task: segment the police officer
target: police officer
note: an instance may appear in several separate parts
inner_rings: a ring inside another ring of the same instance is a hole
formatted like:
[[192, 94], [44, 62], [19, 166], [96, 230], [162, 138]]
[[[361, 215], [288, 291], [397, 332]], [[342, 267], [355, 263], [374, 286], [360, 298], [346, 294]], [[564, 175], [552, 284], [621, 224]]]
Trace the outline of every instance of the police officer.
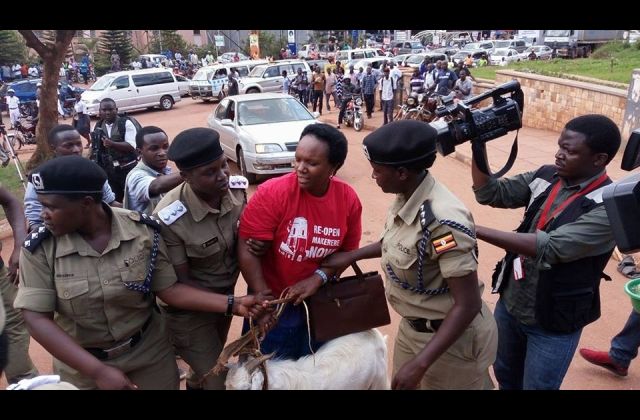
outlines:
[[141, 213], [110, 207], [101, 201], [103, 185], [107, 177], [103, 170], [94, 163], [79, 156], [64, 156], [48, 161], [33, 171], [32, 180], [43, 206], [44, 225], [27, 237], [20, 258], [20, 285], [14, 306], [21, 309], [32, 336], [54, 357], [54, 369], [61, 379], [83, 389], [178, 389], [178, 371], [174, 355], [164, 330], [162, 319], [157, 313], [152, 292], [172, 305], [198, 311], [223, 312], [247, 315], [249, 306], [256, 302], [252, 296], [238, 298], [214, 294], [176, 282], [176, 274], [168, 262], [166, 247], [159, 233], [159, 225], [149, 217]]
[[[180, 282], [194, 284], [203, 289], [225, 294], [233, 293], [239, 272], [236, 250], [238, 220], [246, 202], [245, 190], [248, 184], [246, 178], [238, 176], [231, 177], [227, 160], [220, 145], [218, 132], [208, 128], [192, 128], [183, 131], [177, 135], [169, 147], [168, 158], [174, 161], [185, 181], [166, 194], [155, 208], [155, 214], [161, 223], [163, 236], [168, 248], [168, 255]], [[177, 352], [190, 366], [194, 373], [187, 380], [187, 389], [224, 389], [224, 376], [207, 375], [216, 362], [226, 340], [231, 319], [220, 314], [181, 310], [171, 305], [163, 306], [172, 342]]]
[[381, 240], [355, 251], [333, 255], [323, 262], [323, 266], [340, 269], [360, 259], [382, 257], [381, 264], [387, 279], [386, 289], [390, 304], [402, 318], [395, 342], [392, 389], [488, 389], [494, 387], [487, 371], [495, 358], [497, 346], [497, 333], [495, 321], [487, 306], [481, 299], [483, 286], [478, 280], [476, 243], [472, 216], [459, 199], [433, 177], [428, 170], [434, 163], [436, 156], [436, 129], [419, 121], [402, 120], [387, 124], [365, 137], [363, 147], [373, 169], [372, 176], [383, 192], [396, 194], [396, 198], [389, 210]]

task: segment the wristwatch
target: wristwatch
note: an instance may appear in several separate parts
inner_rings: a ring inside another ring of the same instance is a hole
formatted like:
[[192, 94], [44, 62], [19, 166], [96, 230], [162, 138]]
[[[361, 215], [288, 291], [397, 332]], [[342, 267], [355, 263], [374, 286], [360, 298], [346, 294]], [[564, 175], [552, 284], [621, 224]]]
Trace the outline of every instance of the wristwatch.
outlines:
[[233, 294], [229, 294], [227, 297], [227, 308], [224, 316], [231, 317], [233, 316], [233, 311], [234, 299], [235, 299]]

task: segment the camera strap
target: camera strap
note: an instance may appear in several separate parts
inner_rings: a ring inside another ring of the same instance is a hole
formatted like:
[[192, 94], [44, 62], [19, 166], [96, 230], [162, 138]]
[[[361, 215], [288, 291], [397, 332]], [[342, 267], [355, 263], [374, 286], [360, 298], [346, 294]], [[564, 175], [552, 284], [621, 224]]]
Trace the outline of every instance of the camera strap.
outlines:
[[502, 169], [495, 173], [492, 173], [489, 167], [488, 159], [486, 151], [486, 142], [472, 141], [472, 152], [473, 158], [479, 170], [493, 178], [500, 178], [511, 169], [517, 156], [518, 149], [518, 145], [517, 143], [519, 130], [518, 130], [511, 148], [510, 154], [506, 163]]

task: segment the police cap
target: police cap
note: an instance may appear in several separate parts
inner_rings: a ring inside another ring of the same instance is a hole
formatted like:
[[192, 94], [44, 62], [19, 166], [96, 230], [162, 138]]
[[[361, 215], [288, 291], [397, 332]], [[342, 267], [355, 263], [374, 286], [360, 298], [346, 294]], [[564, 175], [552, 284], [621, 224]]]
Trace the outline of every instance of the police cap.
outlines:
[[168, 158], [176, 163], [177, 167], [181, 170], [186, 170], [207, 164], [216, 160], [222, 156], [223, 152], [219, 140], [219, 133], [213, 129], [201, 127], [186, 129], [180, 133], [175, 137], [168, 150]]
[[31, 180], [37, 193], [42, 194], [93, 194], [102, 193], [103, 187], [107, 179], [107, 175], [101, 167], [88, 159], [75, 155], [71, 155], [54, 158], [37, 167], [31, 175]]
[[436, 153], [436, 144], [437, 130], [428, 124], [420, 121], [410, 120], [398, 120], [382, 126], [365, 137], [363, 143], [364, 152], [369, 161], [379, 164], [388, 165], [399, 165], [419, 162]]

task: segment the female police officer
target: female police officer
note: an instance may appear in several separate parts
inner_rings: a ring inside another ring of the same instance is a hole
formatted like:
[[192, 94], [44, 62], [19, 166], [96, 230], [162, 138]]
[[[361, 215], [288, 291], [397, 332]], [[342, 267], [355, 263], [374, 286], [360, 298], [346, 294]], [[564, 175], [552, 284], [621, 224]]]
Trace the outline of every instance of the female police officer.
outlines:
[[487, 369], [494, 362], [497, 346], [497, 330], [492, 314], [481, 299], [483, 285], [479, 284], [476, 273], [477, 263], [476, 243], [472, 216], [462, 203], [426, 170], [432, 166], [436, 157], [436, 130], [427, 124], [403, 119], [384, 126], [364, 138], [364, 151], [373, 169], [372, 176], [383, 192], [396, 194], [396, 198], [389, 211], [381, 241], [353, 251], [332, 255], [321, 265], [336, 269], [342, 269], [354, 261], [367, 258], [382, 257], [381, 264], [387, 278], [387, 294], [390, 304], [402, 317], [395, 342], [392, 389], [485, 389], [493, 387]]
[[24, 318], [33, 337], [54, 356], [54, 367], [63, 379], [83, 389], [178, 389], [178, 372], [174, 355], [165, 333], [161, 318], [154, 310], [153, 292], [164, 301], [177, 307], [213, 312], [232, 312], [239, 315], [248, 315], [248, 309], [256, 300], [252, 297], [230, 299], [226, 296], [204, 291], [176, 282], [176, 274], [168, 261], [166, 248], [159, 234], [159, 224], [149, 217], [136, 212], [110, 207], [101, 201], [102, 189], [107, 177], [98, 165], [80, 156], [65, 156], [50, 160], [33, 171], [32, 181], [43, 207], [44, 226], [29, 235], [20, 258], [20, 286], [14, 306], [23, 310]]

